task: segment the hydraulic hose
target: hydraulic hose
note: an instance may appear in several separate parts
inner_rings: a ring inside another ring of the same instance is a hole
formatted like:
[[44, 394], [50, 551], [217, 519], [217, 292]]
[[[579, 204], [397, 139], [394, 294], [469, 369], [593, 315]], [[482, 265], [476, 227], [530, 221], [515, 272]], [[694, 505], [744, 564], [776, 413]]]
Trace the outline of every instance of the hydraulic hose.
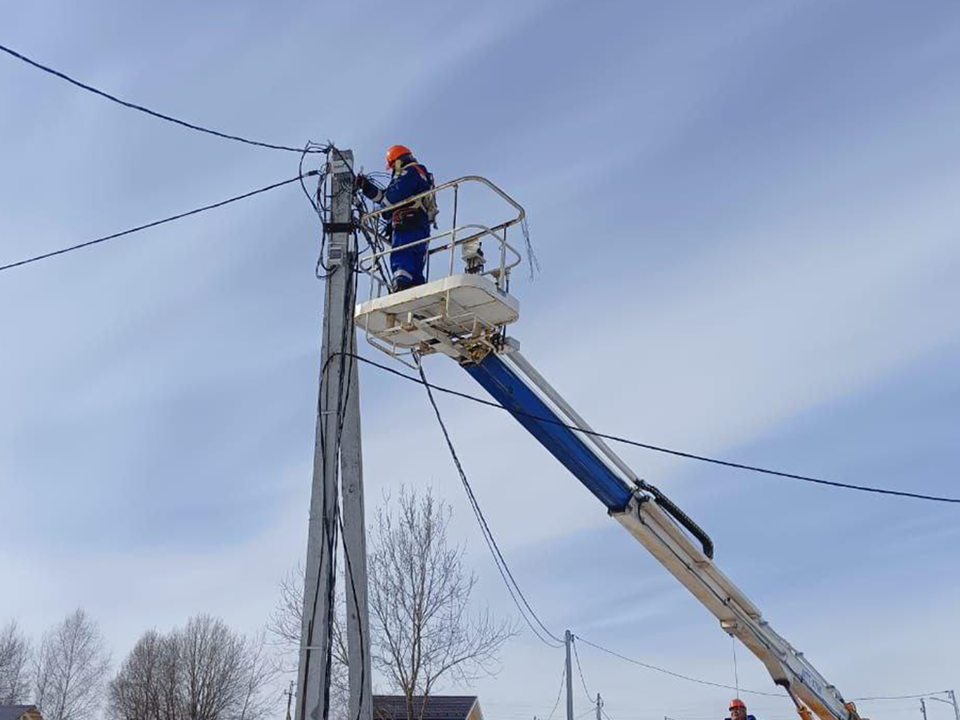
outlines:
[[640, 479], [638, 487], [642, 490], [651, 494], [656, 500], [659, 505], [701, 543], [704, 555], [712, 560], [714, 556], [714, 543], [707, 533], [691, 518], [656, 487]]

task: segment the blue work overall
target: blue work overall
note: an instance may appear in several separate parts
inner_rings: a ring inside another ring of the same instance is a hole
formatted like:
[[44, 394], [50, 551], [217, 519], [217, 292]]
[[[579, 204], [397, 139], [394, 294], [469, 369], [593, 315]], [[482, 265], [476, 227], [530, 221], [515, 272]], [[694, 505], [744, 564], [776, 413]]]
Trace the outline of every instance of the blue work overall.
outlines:
[[[395, 290], [401, 290], [426, 283], [425, 270], [427, 259], [427, 243], [405, 247], [430, 236], [430, 219], [420, 205], [409, 205], [383, 214], [391, 222], [393, 251], [389, 257]], [[392, 205], [431, 189], [433, 185], [433, 179], [429, 172], [419, 163], [410, 163], [402, 168], [393, 178], [383, 194], [383, 202]]]

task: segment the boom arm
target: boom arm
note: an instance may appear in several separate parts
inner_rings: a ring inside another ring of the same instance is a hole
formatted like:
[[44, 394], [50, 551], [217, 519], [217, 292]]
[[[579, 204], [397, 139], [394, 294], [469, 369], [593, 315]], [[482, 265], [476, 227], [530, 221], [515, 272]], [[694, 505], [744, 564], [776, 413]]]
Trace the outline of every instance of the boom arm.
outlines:
[[809, 720], [810, 709], [822, 720], [860, 720], [854, 705], [845, 702], [839, 692], [794, 648], [764, 620], [760, 611], [713, 563], [713, 542], [698, 526], [656, 488], [639, 478], [600, 438], [589, 434], [593, 430], [515, 348], [508, 347], [502, 354], [490, 353], [479, 362], [463, 364], [464, 369], [473, 377], [600, 500], [614, 517], [719, 620], [722, 628], [742, 642], [766, 667], [775, 683], [786, 689], [804, 720]]

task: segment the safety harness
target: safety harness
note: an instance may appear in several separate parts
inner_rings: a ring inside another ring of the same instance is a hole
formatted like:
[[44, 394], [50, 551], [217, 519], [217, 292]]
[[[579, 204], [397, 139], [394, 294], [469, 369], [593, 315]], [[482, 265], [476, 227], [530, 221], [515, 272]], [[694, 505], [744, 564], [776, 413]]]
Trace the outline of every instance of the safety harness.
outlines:
[[[430, 224], [435, 228], [437, 227], [436, 221], [439, 211], [435, 195], [431, 194], [423, 196], [412, 202], [404, 205], [394, 211], [394, 222], [402, 221], [418, 210], [424, 212]], [[430, 190], [435, 188], [434, 176], [419, 163], [414, 162], [400, 168], [400, 174], [410, 168], [415, 168], [423, 180], [427, 182]]]

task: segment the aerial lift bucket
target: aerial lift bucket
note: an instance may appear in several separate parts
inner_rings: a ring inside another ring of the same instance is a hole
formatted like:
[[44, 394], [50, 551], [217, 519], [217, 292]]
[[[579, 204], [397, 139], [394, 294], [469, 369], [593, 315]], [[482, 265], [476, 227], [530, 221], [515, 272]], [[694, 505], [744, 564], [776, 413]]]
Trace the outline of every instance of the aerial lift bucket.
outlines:
[[[446, 183], [399, 203], [367, 214], [361, 220], [361, 229], [369, 238], [376, 238], [380, 219], [384, 213], [417, 201], [428, 195], [452, 195], [451, 227], [404, 247], [404, 251], [420, 243], [427, 246], [428, 265], [437, 256], [446, 260], [444, 276], [421, 285], [392, 293], [387, 269], [390, 255], [398, 249], [390, 247], [376, 249], [358, 258], [358, 269], [371, 277], [369, 298], [356, 306], [355, 319], [371, 344], [395, 357], [439, 352], [464, 362], [478, 359], [498, 347], [505, 326], [519, 319], [519, 302], [509, 294], [510, 273], [521, 261], [521, 255], [507, 240], [507, 229], [523, 223], [526, 214], [521, 206], [493, 183], [479, 176], [466, 176]], [[496, 224], [458, 223], [458, 216], [462, 216], [462, 191], [470, 187], [484, 188], [510, 208], [510, 216]], [[478, 252], [484, 240], [497, 251], [489, 264], [481, 264]]]

